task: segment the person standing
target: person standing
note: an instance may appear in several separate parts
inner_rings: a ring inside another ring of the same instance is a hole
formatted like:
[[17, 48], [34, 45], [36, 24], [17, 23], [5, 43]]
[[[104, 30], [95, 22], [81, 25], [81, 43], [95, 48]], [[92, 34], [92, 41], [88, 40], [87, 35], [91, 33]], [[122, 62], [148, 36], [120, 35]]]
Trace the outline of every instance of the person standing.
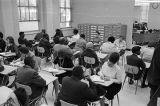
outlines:
[[5, 50], [6, 44], [4, 40], [3, 39], [3, 34], [4, 33], [0, 32], [0, 52], [4, 52]]
[[151, 64], [149, 69], [147, 78], [150, 89], [151, 87], [150, 94], [150, 101], [147, 106], [157, 106], [157, 97], [160, 97], [160, 91], [159, 93], [160, 87], [160, 42], [159, 42], [156, 47], [152, 58]]

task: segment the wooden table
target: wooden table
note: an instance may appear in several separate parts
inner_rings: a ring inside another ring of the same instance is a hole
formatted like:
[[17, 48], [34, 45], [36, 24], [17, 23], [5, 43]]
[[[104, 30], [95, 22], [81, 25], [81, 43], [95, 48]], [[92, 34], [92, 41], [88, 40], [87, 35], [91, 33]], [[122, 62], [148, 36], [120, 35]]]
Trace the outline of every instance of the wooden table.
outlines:
[[1, 54], [0, 52], [0, 56], [5, 57], [9, 57], [16, 56], [16, 53], [8, 52], [2, 52]]
[[112, 83], [113, 85], [113, 81], [105, 81], [100, 78], [100, 76], [94, 75], [92, 77], [91, 75], [91, 80], [95, 83], [106, 87], [110, 86]]
[[51, 75], [41, 71], [40, 70], [39, 75], [46, 81], [46, 85], [48, 85], [58, 79], [57, 77]]
[[10, 66], [6, 65], [2, 65], [4, 66], [4, 71], [0, 72], [0, 74], [3, 74], [4, 75], [2, 81], [0, 85], [8, 83], [4, 81], [6, 80], [4, 80], [5, 76], [9, 76], [7, 75], [15, 70], [17, 70], [17, 67]]
[[13, 92], [13, 90], [4, 86], [0, 87], [0, 105], [4, 105], [2, 104], [6, 103], [10, 96]]
[[59, 70], [51, 66], [49, 67], [42, 67], [41, 70], [44, 71], [51, 73], [53, 74], [51, 75], [57, 75], [62, 74], [66, 72], [65, 70]]
[[99, 53], [101, 52], [96, 52], [96, 53], [98, 57], [98, 58], [103, 59], [109, 54]]

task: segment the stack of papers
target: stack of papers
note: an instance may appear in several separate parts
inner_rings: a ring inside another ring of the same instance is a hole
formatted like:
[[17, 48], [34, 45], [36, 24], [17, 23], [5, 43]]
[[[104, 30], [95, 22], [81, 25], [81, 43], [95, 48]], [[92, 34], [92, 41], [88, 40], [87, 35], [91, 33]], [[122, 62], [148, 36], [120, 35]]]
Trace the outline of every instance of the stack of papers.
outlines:
[[60, 71], [57, 69], [55, 69], [51, 67], [45, 67], [47, 68], [43, 68], [41, 69], [48, 72], [52, 72], [55, 73]]
[[17, 63], [12, 62], [11, 65], [14, 66], [23, 67], [24, 65], [25, 64], [21, 61], [19, 62], [15, 62]]
[[93, 82], [99, 82], [104, 83], [104, 80], [101, 79], [100, 76], [94, 75], [90, 77]]

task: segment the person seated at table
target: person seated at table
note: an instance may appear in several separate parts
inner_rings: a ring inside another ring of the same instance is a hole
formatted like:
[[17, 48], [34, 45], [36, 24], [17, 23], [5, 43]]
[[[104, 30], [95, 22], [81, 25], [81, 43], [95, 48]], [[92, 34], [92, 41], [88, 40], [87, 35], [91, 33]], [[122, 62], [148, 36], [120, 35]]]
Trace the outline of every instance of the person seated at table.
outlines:
[[34, 39], [36, 41], [34, 42], [39, 42], [43, 37], [43, 36], [46, 32], [45, 28], [44, 30], [43, 28], [42, 30], [39, 34], [38, 32]]
[[115, 46], [114, 44], [115, 38], [112, 36], [111, 35], [108, 39], [108, 41], [102, 44], [102, 46], [100, 48], [102, 53], [105, 53], [110, 54], [114, 52], [118, 52], [118, 50]]
[[10, 57], [9, 57], [5, 60], [5, 64], [6, 63], [13, 61], [15, 59], [19, 58], [19, 53], [18, 48], [14, 41], [13, 37], [9, 36], [6, 38], [7, 43], [6, 44], [6, 48], [5, 52], [12, 52], [16, 54], [16, 56]]
[[119, 54], [120, 53], [114, 52], [112, 53], [111, 54], [108, 61], [105, 62], [102, 67], [99, 73], [102, 79], [106, 80], [107, 81], [113, 81], [113, 84], [112, 84], [107, 87], [103, 87], [107, 90], [107, 94], [106, 92], [105, 96], [108, 100], [112, 100], [116, 94], [120, 91], [122, 84], [122, 75], [121, 71], [122, 72], [121, 68], [117, 65], [117, 61], [118, 62], [120, 57]]
[[15, 63], [21, 61], [25, 61], [23, 60], [27, 57], [32, 57], [35, 63], [34, 67], [34, 71], [35, 70], [38, 72], [41, 65], [41, 59], [39, 57], [35, 56], [33, 52], [29, 51], [30, 50], [26, 47], [20, 47], [19, 50], [21, 57], [15, 61], [13, 62]]
[[148, 62], [150, 63], [152, 59], [153, 53], [154, 53], [155, 45], [153, 43], [149, 43], [147, 47], [143, 47], [141, 50], [141, 54], [140, 55], [143, 61]]
[[86, 42], [87, 43], [85, 39], [85, 35], [83, 34], [81, 34], [80, 37], [76, 42], [75, 48], [74, 49], [81, 52], [81, 53], [85, 50], [86, 46]]
[[24, 88], [18, 88], [15, 90], [14, 91], [9, 97], [9, 99], [12, 99], [11, 105], [14, 106], [29, 106], [29, 98]]
[[70, 37], [67, 38], [69, 42], [76, 42], [80, 37], [78, 29], [75, 28], [73, 31], [73, 35], [70, 39]]
[[29, 98], [32, 100], [37, 97], [41, 95], [41, 93], [44, 88], [45, 86], [46, 88], [46, 81], [42, 78], [38, 74], [34, 69], [35, 62], [34, 61], [32, 57], [26, 57], [24, 60], [24, 64], [26, 65], [22, 67], [17, 70], [17, 74], [15, 80], [15, 82], [25, 85], [27, 85], [31, 87], [32, 91], [32, 93]]
[[43, 54], [43, 56], [48, 57], [50, 56], [51, 52], [50, 51], [52, 47], [49, 41], [48, 36], [47, 34], [44, 34], [42, 39], [41, 39], [39, 43], [39, 47], [43, 47], [45, 51]]
[[62, 30], [58, 29], [56, 29], [56, 32], [54, 36], [53, 37], [53, 41], [55, 37], [56, 38], [64, 37], [63, 34]]
[[3, 39], [3, 34], [4, 33], [0, 32], [0, 52], [4, 52], [5, 51], [6, 43]]
[[[2, 83], [2, 81], [8, 82], [6, 84], [6, 86], [9, 82], [9, 77], [0, 73], [0, 84], [4, 85]], [[4, 60], [0, 59], [0, 72], [3, 72], [4, 70], [4, 66], [2, 65], [2, 61]]]
[[100, 45], [101, 44], [100, 33], [101, 32], [97, 31], [95, 32], [97, 33], [93, 39], [93, 44], [96, 45]]
[[[97, 55], [93, 49], [94, 46], [92, 42], [88, 42], [86, 45], [86, 50], [82, 53], [81, 57], [80, 61], [81, 59], [80, 64], [82, 64], [84, 67], [89, 68], [98, 68], [99, 64], [99, 60], [97, 56]], [[91, 65], [91, 64], [86, 63], [84, 59], [86, 57], [94, 58], [95, 59], [95, 63]], [[92, 72], [92, 74], [93, 74], [93, 73]]]
[[91, 101], [91, 102], [95, 101], [99, 99], [99, 97], [98, 93], [96, 89], [96, 85], [91, 81], [89, 77], [87, 79], [89, 82], [89, 87], [88, 84], [81, 81], [84, 77], [83, 75], [83, 71], [82, 67], [78, 66], [77, 66], [73, 68], [72, 76], [70, 77], [64, 77], [62, 83], [62, 87], [58, 97], [58, 100], [62, 100], [68, 103], [74, 104], [80, 106], [87, 106], [87, 101]]
[[[137, 75], [140, 75], [141, 77], [142, 73], [144, 73], [143, 80], [141, 86], [143, 88], [148, 86], [146, 84], [145, 86], [145, 81], [147, 76], [147, 72], [145, 63], [144, 62], [141, 58], [138, 57], [139, 54], [140, 56], [140, 51], [141, 47], [137, 46], [134, 46], [132, 49], [132, 54], [127, 56], [126, 55], [127, 64], [133, 66], [135, 66], [139, 68], [139, 71]], [[132, 79], [132, 77], [129, 82], [129, 84], [133, 84], [134, 83]]]
[[117, 38], [114, 43], [118, 50], [119, 50], [120, 56], [121, 56], [125, 54], [126, 47], [126, 43], [123, 36], [120, 36], [118, 40]]
[[57, 64], [65, 70], [68, 72], [65, 73], [60, 75], [56, 75], [58, 76], [58, 79], [60, 83], [62, 82], [62, 78], [66, 76], [71, 76], [71, 73], [73, 72], [71, 72], [74, 66], [72, 59], [72, 58], [74, 51], [66, 45], [65, 41], [66, 40], [62, 38], [60, 41], [60, 44], [56, 44], [54, 47], [55, 54], [54, 52], [54, 54], [56, 58], [55, 57], [54, 64]]
[[19, 42], [21, 48], [21, 46], [25, 47], [23, 46], [27, 47], [31, 47], [32, 45], [26, 38], [25, 40], [25, 36], [24, 32], [19, 32], [19, 36], [20, 35], [18, 39], [18, 44]]

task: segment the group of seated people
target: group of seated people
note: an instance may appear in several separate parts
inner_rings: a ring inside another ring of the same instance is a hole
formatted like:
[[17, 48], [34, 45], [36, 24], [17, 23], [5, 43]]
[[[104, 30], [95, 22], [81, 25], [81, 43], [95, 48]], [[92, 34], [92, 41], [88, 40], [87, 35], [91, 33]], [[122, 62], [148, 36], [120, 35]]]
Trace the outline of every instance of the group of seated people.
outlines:
[[[118, 64], [120, 56], [124, 54], [126, 48], [126, 44], [122, 37], [121, 37], [115, 41], [115, 38], [111, 36], [108, 38], [108, 42], [103, 43], [100, 50], [104, 53], [106, 53], [109, 55], [102, 65], [100, 60], [96, 53], [94, 49], [94, 42], [86, 42], [84, 34], [79, 35], [77, 29], [74, 30], [74, 35], [68, 38], [63, 36], [62, 30], [57, 29], [54, 37], [53, 38], [54, 46], [49, 41], [49, 37], [43, 29], [42, 32], [37, 34], [34, 40], [40, 43], [37, 45], [44, 48], [45, 52], [43, 57], [49, 57], [52, 53], [54, 58], [53, 63], [59, 65], [59, 69], [63, 69], [67, 72], [59, 75], [55, 75], [58, 77], [58, 81], [54, 82], [54, 86], [58, 88], [57, 86], [59, 83], [63, 85], [58, 96], [56, 92], [57, 100], [57, 104], [61, 100], [65, 101], [69, 103], [78, 105], [79, 106], [86, 106], [88, 101], [92, 102], [100, 99], [100, 96], [105, 96], [108, 100], [112, 100], [116, 94], [120, 91], [122, 83], [121, 69]], [[38, 71], [41, 64], [41, 59], [36, 56], [36, 49], [35, 54], [31, 50], [28, 45], [30, 45], [28, 40], [24, 38], [24, 33], [21, 31], [19, 40], [20, 47], [16, 46], [13, 37], [7, 37], [6, 42], [7, 40], [6, 46], [7, 44], [7, 51], [15, 52], [17, 57], [18, 58], [7, 58], [9, 62], [15, 61], [13, 62], [24, 61], [25, 65], [17, 70], [15, 73], [10, 73], [16, 75], [15, 81], [8, 87], [14, 87], [18, 81], [18, 83], [30, 86], [33, 91], [29, 98], [31, 99], [35, 98], [39, 95], [43, 88], [47, 88], [45, 80], [38, 75]], [[103, 80], [108, 81], [113, 81], [113, 83], [108, 87], [93, 83], [90, 77], [95, 74], [99, 75]], [[92, 64], [86, 63], [85, 57], [95, 58], [95, 62]], [[76, 65], [72, 61], [77, 58], [79, 63]], [[85, 75], [86, 73], [85, 68], [90, 70], [89, 74]], [[89, 85], [81, 80], [87, 79]], [[5, 48], [0, 48], [0, 50], [5, 51]], [[0, 41], [4, 37], [0, 35]], [[53, 52], [49, 51], [53, 48]], [[4, 46], [5, 44], [4, 40], [0, 43], [4, 42]], [[96, 73], [93, 72], [96, 70]], [[75, 52], [80, 51], [77, 53]]]

